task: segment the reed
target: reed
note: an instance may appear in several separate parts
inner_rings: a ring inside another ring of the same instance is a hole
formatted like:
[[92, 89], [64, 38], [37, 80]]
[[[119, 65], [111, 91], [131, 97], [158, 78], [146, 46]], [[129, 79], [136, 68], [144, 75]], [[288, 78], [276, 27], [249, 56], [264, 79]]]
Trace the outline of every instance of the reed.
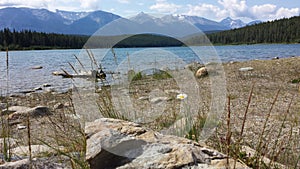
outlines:
[[228, 97], [228, 106], [227, 121], [227, 131], [226, 138], [227, 150], [226, 154], [227, 152], [226, 164], [226, 168], [230, 168], [229, 157], [230, 157], [230, 153], [231, 137], [232, 134], [231, 129], [230, 120], [231, 116], [230, 101], [230, 97]]
[[[0, 113], [1, 123], [1, 136], [3, 139], [3, 148], [1, 147], [5, 162], [6, 161], [11, 161], [11, 148], [10, 139], [11, 137], [8, 114], [8, 110], [9, 104], [7, 96], [5, 96], [6, 109], [5, 109], [3, 113], [2, 109]], [[9, 90], [9, 57], [8, 48], [6, 48], [6, 95], [8, 94]]]
[[30, 121], [30, 117], [28, 114], [26, 119], [27, 123], [26, 124], [27, 128], [27, 132], [28, 142], [29, 156], [29, 169], [32, 169], [32, 156], [31, 141], [31, 135], [30, 126], [31, 128]]
[[[284, 127], [285, 123], [287, 119], [288, 113], [289, 115], [289, 110], [290, 110], [293, 99], [294, 98], [292, 98], [285, 113], [284, 114], [284, 118], [279, 129], [278, 135], [277, 136], [275, 140], [275, 142], [272, 148], [271, 149], [271, 153], [270, 157], [271, 159], [269, 165], [268, 163], [268, 168], [270, 168], [271, 167], [273, 162], [275, 158], [279, 156], [279, 154], [281, 151], [282, 144], [278, 145], [279, 139], [281, 137], [282, 131]], [[291, 134], [288, 138], [288, 142], [290, 142], [291, 136], [290, 138]], [[276, 151], [277, 149], [277, 153]], [[275, 155], [276, 153], [276, 157]], [[291, 130], [292, 132], [292, 129]], [[277, 148], [278, 147], [280, 148]]]
[[281, 90], [278, 90], [269, 110], [267, 114], [267, 116], [264, 123], [262, 128], [261, 131], [262, 131], [259, 136], [257, 148], [256, 146], [256, 152], [254, 160], [254, 167], [256, 167], [260, 165], [261, 161], [260, 158], [261, 160], [262, 154], [262, 145], [265, 144], [263, 140], [263, 139], [265, 136], [265, 135], [267, 124], [269, 121], [270, 116], [274, 106], [278, 98], [280, 91]]

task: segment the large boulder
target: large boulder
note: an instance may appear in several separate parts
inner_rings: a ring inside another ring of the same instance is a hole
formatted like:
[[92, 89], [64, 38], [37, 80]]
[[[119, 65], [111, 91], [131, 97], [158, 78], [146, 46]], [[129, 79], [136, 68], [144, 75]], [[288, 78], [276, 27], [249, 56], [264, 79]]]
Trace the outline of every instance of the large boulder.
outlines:
[[[86, 124], [85, 131], [87, 138], [86, 160], [89, 162], [91, 169], [114, 168], [124, 169], [129, 168], [158, 168], [156, 169], [174, 168], [226, 168], [224, 164], [226, 164], [226, 157], [225, 155], [196, 142], [183, 138], [171, 135], [164, 135], [154, 131], [146, 129], [135, 123], [125, 121], [116, 119], [103, 118]], [[243, 169], [248, 167], [237, 162], [237, 168]], [[233, 164], [233, 159], [229, 161]]]
[[208, 71], [206, 67], [202, 67], [198, 69], [195, 75], [198, 79], [199, 78], [204, 77], [208, 75]]
[[185, 66], [185, 68], [191, 70], [193, 72], [195, 72], [200, 68], [204, 66], [205, 65], [198, 62], [193, 62]]

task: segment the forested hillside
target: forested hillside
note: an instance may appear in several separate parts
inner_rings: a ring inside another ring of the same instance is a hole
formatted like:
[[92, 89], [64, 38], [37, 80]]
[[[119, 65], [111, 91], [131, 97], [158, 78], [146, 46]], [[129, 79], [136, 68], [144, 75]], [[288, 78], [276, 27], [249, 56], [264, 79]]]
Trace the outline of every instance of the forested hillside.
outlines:
[[254, 25], [232, 30], [209, 34], [207, 36], [213, 44], [245, 44], [268, 43], [300, 43], [300, 16], [296, 16], [298, 17], [294, 17], [287, 19], [283, 19], [272, 21], [270, 21]]
[[17, 31], [14, 30], [12, 31], [8, 29], [3, 29], [5, 30], [0, 30], [0, 50], [6, 50], [7, 47], [10, 50], [15, 50], [34, 49], [38, 49], [67, 48], [74, 48], [72, 49], [82, 48], [85, 43], [88, 39], [89, 38], [88, 36], [68, 35], [61, 34], [47, 33], [41, 33], [29, 30]]
[[81, 49], [85, 45], [89, 38], [92, 38], [88, 44], [87, 42], [87, 47], [94, 48], [101, 48], [114, 47], [118, 48], [141, 47], [157, 47], [178, 46], [182, 46], [183, 43], [173, 38], [165, 36], [152, 34], [129, 35], [111, 36], [95, 36], [91, 37], [87, 36], [71, 35], [58, 34], [50, 33], [39, 33], [34, 31], [26, 30], [18, 32], [19, 31], [10, 31], [9, 29], [5, 29], [0, 32], [0, 50], [6, 50], [7, 47], [10, 50], [15, 50], [38, 49]]

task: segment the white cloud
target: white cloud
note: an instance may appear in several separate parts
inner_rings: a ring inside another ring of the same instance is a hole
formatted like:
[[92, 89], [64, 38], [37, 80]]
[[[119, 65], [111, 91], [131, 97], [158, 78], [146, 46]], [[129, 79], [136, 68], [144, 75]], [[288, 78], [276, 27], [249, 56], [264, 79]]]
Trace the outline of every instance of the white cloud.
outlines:
[[157, 0], [156, 4], [151, 6], [150, 7], [151, 10], [155, 10], [159, 12], [166, 13], [173, 13], [177, 12], [177, 10], [182, 6], [173, 3], [169, 3], [164, 0]]
[[69, 11], [84, 11], [87, 9], [83, 9], [81, 6], [81, 2], [78, 0], [53, 0], [49, 3], [48, 4], [48, 9], [54, 11], [56, 10], [54, 9], [57, 9]]
[[227, 17], [238, 18], [247, 18], [251, 17], [251, 15], [248, 10], [248, 7], [245, 0], [218, 0], [219, 6], [210, 4], [203, 3], [198, 5], [186, 5], [188, 6], [188, 10], [187, 14], [190, 15], [195, 15], [215, 20], [219, 20], [223, 19]]
[[269, 14], [273, 13], [276, 9], [276, 5], [270, 4], [265, 4], [261, 5], [256, 5], [251, 8], [252, 13], [254, 13], [258, 15], [265, 14]]
[[11, 6], [18, 7], [24, 7], [41, 8], [48, 8], [48, 4], [52, 1], [50, 0], [32, 0], [28, 1], [20, 0], [1, 0], [0, 5], [0, 6], [7, 7]]
[[256, 5], [250, 8], [254, 20], [255, 19], [272, 20], [282, 18], [288, 18], [294, 16], [299, 15], [300, 12], [300, 8], [291, 8], [291, 9], [280, 7], [282, 8], [277, 8], [277, 6], [272, 4], [265, 4], [261, 5]]
[[187, 7], [187, 12], [184, 13], [190, 15], [194, 15], [203, 17], [214, 20], [219, 20], [229, 16], [230, 17], [236, 19], [251, 20], [255, 19], [264, 20], [272, 20], [281, 18], [285, 17], [287, 18], [293, 16], [298, 16], [300, 13], [300, 8], [286, 8], [282, 7], [278, 8], [275, 4], [266, 4], [250, 6], [246, 5], [246, 0], [218, 0], [219, 6], [215, 5], [209, 4], [204, 3], [196, 5], [192, 5], [188, 4]]
[[108, 11], [111, 12], [112, 12], [112, 13], [116, 11], [114, 8], [112, 8]]
[[102, 0], [30, 0], [26, 1], [22, 0], [1, 0], [0, 3], [0, 7], [21, 7], [40, 8], [45, 8], [53, 11], [56, 9], [66, 10], [85, 11], [97, 10], [100, 8], [100, 4]]
[[118, 0], [119, 3], [128, 4], [129, 2], [129, 0]]
[[270, 18], [270, 16], [272, 16], [275, 12], [276, 14], [276, 7], [277, 9], [276, 5], [270, 4], [265, 4], [261, 5], [256, 5], [250, 8], [249, 10], [252, 15], [251, 19], [252, 18], [253, 19], [266, 18]]
[[249, 16], [248, 7], [245, 0], [218, 0], [218, 3], [222, 5], [224, 9], [225, 10], [229, 13], [230, 17], [247, 17]]
[[282, 8], [280, 8], [276, 11], [275, 18], [285, 18], [283, 17], [288, 18], [294, 16], [299, 16], [300, 12], [300, 8], [291, 8], [291, 9], [280, 7]]
[[185, 14], [189, 15], [193, 15], [198, 16], [205, 17], [209, 19], [222, 19], [228, 16], [229, 13], [225, 10], [218, 7], [210, 4], [206, 4], [192, 5], [188, 4], [189, 11]]
[[101, 1], [102, 0], [79, 0], [80, 2], [80, 7], [87, 10], [95, 10], [99, 9], [99, 5]]

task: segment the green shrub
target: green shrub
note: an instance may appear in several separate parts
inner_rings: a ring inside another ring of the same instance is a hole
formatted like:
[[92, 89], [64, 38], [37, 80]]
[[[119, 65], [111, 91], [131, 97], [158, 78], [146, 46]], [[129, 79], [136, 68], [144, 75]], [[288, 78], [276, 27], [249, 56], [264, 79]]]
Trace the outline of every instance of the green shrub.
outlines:
[[294, 79], [290, 82], [293, 83], [300, 83], [300, 78], [296, 79]]

